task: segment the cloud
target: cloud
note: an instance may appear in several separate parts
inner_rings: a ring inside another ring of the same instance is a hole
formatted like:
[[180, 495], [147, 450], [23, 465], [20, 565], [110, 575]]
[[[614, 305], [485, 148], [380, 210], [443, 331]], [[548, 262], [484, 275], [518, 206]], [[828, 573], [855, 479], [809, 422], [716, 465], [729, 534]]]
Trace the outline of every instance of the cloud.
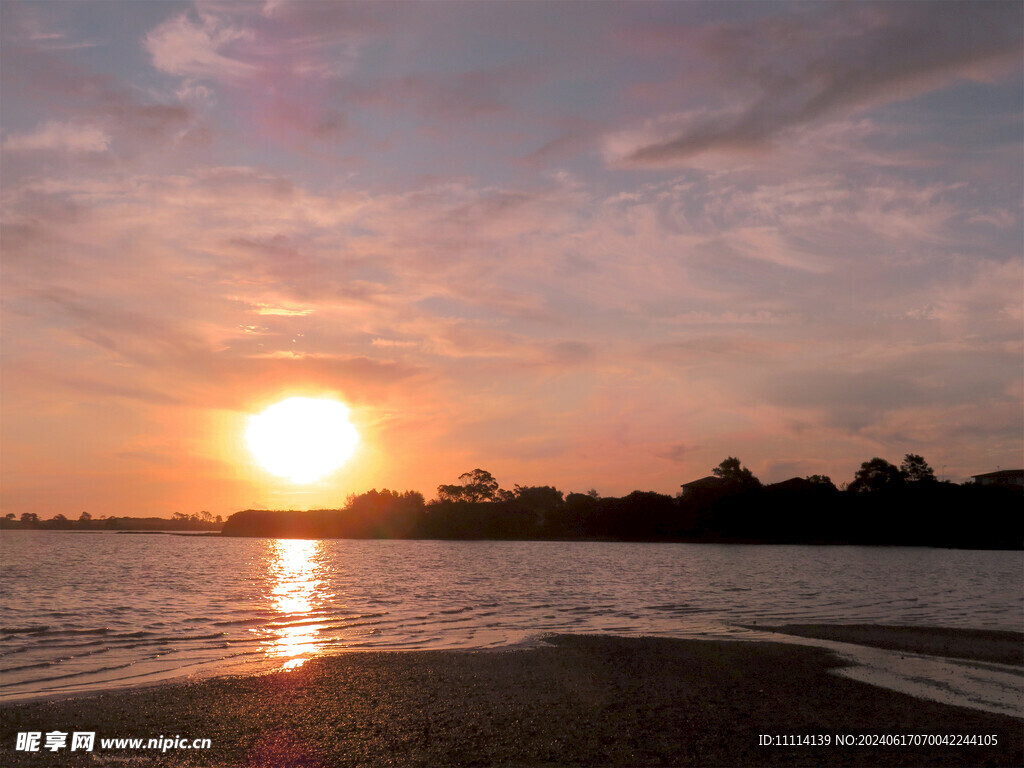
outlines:
[[386, 107], [390, 109], [406, 109], [412, 106], [423, 116], [443, 118], [454, 121], [465, 121], [508, 112], [512, 93], [529, 82], [532, 76], [521, 67], [514, 69], [498, 68], [457, 73], [418, 73], [383, 81], [379, 80], [366, 84], [347, 86], [341, 93], [365, 106]]
[[300, 6], [322, 4], [285, 4], [266, 6], [205, 4], [165, 21], [147, 33], [144, 44], [156, 69], [184, 79], [176, 91], [186, 104], [211, 106], [216, 100], [214, 88], [227, 90], [232, 109], [254, 135], [285, 143], [314, 138], [323, 141], [342, 141], [349, 133], [349, 120], [330, 93], [336, 82], [350, 72], [357, 57], [363, 28], [350, 20], [344, 10], [328, 4], [325, 13], [308, 12]]
[[56, 51], [71, 51], [100, 46], [98, 41], [81, 37], [68, 27], [60, 27], [56, 25], [53, 10], [44, 5], [29, 3], [4, 3], [3, 32], [5, 39], [22, 39], [41, 49]]
[[60, 151], [94, 153], [109, 151], [111, 137], [99, 127], [50, 121], [31, 133], [13, 134], [6, 137], [3, 143], [3, 149], [11, 151]]
[[550, 354], [553, 363], [565, 365], [571, 365], [588, 362], [595, 357], [595, 345], [577, 341], [563, 341], [555, 344], [551, 347]]
[[719, 66], [715, 77], [732, 103], [728, 106], [708, 106], [650, 119], [641, 129], [610, 135], [605, 148], [610, 159], [630, 164], [660, 164], [686, 159], [713, 150], [752, 150], [764, 147], [783, 132], [821, 118], [841, 116], [852, 110], [903, 100], [943, 87], [957, 78], [988, 79], [1016, 69], [1022, 47], [1022, 7], [1015, 3], [976, 3], [968, 2], [827, 6], [744, 23], [721, 23], [700, 29], [688, 40]]
[[[7, 136], [3, 148], [15, 151], [61, 151], [77, 162], [87, 162], [93, 165], [102, 160], [149, 158], [156, 160], [170, 148], [179, 150], [202, 138], [203, 124], [192, 108], [144, 89], [136, 88], [112, 75], [96, 73], [74, 63], [66, 53], [42, 47], [23, 37], [5, 41], [0, 70], [0, 84], [5, 94], [5, 107], [8, 99], [27, 115], [40, 108], [50, 118], [33, 132], [18, 132]], [[14, 166], [17, 176], [21, 166]]]
[[290, 308], [277, 306], [273, 306], [262, 303], [258, 303], [252, 311], [259, 315], [264, 316], [303, 317], [313, 313], [315, 310], [308, 308]]
[[216, 79], [239, 79], [253, 75], [258, 71], [256, 67], [231, 55], [231, 51], [241, 42], [253, 40], [253, 32], [231, 24], [221, 17], [199, 12], [198, 14], [184, 13], [165, 22], [148, 33], [145, 40], [145, 46], [152, 58], [155, 67], [167, 73], [183, 76]]
[[731, 334], [722, 333], [714, 335], [696, 336], [688, 339], [656, 344], [642, 352], [643, 357], [683, 366], [699, 366], [741, 360], [746, 364], [760, 363], [779, 358], [786, 350], [787, 345], [782, 342], [742, 335], [734, 330]]
[[374, 338], [371, 343], [374, 347], [395, 348], [415, 348], [420, 345], [415, 341], [378, 338]]
[[694, 452], [700, 446], [695, 446], [685, 443], [674, 443], [663, 447], [662, 449], [656, 451], [655, 455], [668, 461], [678, 463], [690, 460]]
[[[988, 348], [1019, 337], [1020, 309], [1014, 208], [987, 205], [987, 189], [972, 182], [930, 181], [873, 173], [870, 185], [845, 166], [798, 179], [746, 170], [690, 171], [620, 190], [553, 173], [526, 183], [412, 180], [398, 191], [341, 183], [324, 187], [298, 173], [251, 167], [201, 165], [168, 173], [101, 172], [24, 178], [5, 189], [5, 309], [10, 337], [27, 340], [16, 348], [5, 392], [37, 392], [49, 380], [70, 396], [129, 407], [195, 404], [238, 412], [255, 400], [302, 386], [341, 393], [369, 410], [394, 413], [388, 445], [415, 444], [441, 472], [449, 460], [470, 467], [501, 455], [505, 474], [518, 482], [556, 482], [544, 474], [544, 455], [572, 456], [574, 487], [587, 488], [598, 477], [628, 477], [639, 486], [671, 490], [732, 454], [751, 462], [819, 454], [860, 461], [903, 437], [983, 445], [986, 433], [1010, 446], [1005, 430], [981, 412], [990, 407], [1006, 416], [1007, 363], [1013, 351]], [[928, 418], [932, 431], [912, 428], [913, 417]], [[957, 360], [968, 360], [974, 379], [959, 373]], [[983, 214], [1002, 211], [997, 228]], [[420, 461], [406, 452], [403, 467]], [[971, 344], [989, 351], [971, 357]]]
[[[1013, 403], [1012, 388], [1019, 375], [1020, 349], [996, 344], [974, 345], [966, 343], [902, 344], [894, 341], [889, 350], [879, 350], [873, 359], [855, 361], [853, 365], [836, 360], [828, 367], [802, 368], [791, 364], [785, 372], [762, 377], [764, 395], [770, 402], [793, 408], [824, 409], [831, 425], [856, 432], [882, 424], [891, 413], [908, 413], [926, 409], [949, 409], [971, 406], [971, 419], [986, 408]], [[949, 418], [932, 416], [928, 423], [943, 423]]]
[[[353, 473], [355, 490], [395, 483], [427, 490], [476, 465], [511, 481], [624, 494], [637, 486], [670, 492], [734, 454], [760, 474], [821, 472], [849, 480], [861, 460], [921, 451], [931, 462], [980, 471], [1020, 452], [1021, 192], [1019, 78], [1005, 77], [1019, 61], [1019, 11], [1016, 7], [898, 4], [583, 4], [576, 15], [540, 3], [468, 7], [290, 2], [237, 4], [213, 1], [187, 11], [132, 4], [118, 24], [107, 25], [104, 4], [79, 12], [54, 3], [48, 24], [20, 28], [7, 22], [22, 5], [4, 3], [3, 83], [4, 410], [15, 499], [51, 488], [77, 503], [75, 478], [93, 474], [116, 492], [144, 452], [179, 456], [145, 487], [181, 499], [180, 478], [197, 469], [196, 506], [221, 493], [223, 512], [255, 500], [232, 441], [248, 411], [286, 392], [333, 393], [358, 404], [372, 459]], [[126, 30], [101, 51], [55, 50], [99, 28]], [[223, 466], [208, 458], [220, 440]], [[607, 155], [590, 151], [603, 135]]]

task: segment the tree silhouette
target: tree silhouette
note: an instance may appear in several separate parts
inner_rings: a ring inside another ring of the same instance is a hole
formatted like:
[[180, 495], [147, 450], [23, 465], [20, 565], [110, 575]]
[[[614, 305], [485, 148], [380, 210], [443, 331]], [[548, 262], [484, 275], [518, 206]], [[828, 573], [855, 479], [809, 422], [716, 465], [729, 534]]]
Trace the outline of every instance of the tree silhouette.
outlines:
[[904, 477], [899, 468], [885, 460], [875, 456], [870, 461], [862, 463], [861, 468], [857, 472], [854, 480], [848, 487], [848, 491], [859, 492], [875, 492], [894, 488], [904, 485]]
[[438, 486], [438, 497], [440, 501], [446, 502], [466, 501], [471, 503], [494, 500], [498, 491], [498, 483], [489, 472], [478, 468], [463, 474], [459, 478], [459, 484], [443, 484]]
[[900, 466], [900, 471], [908, 482], [915, 483], [928, 483], [935, 482], [935, 476], [934, 471], [927, 463], [922, 456], [914, 454], [906, 454], [903, 461]]
[[831, 487], [834, 491], [835, 486], [830, 477], [826, 475], [814, 474], [805, 478], [808, 482], [816, 486]]
[[510, 493], [511, 498], [508, 500], [519, 506], [539, 511], [548, 511], [558, 508], [563, 502], [563, 493], [552, 486], [528, 487], [515, 484], [514, 491], [505, 493]]
[[721, 462], [719, 466], [713, 469], [712, 473], [728, 485], [737, 488], [761, 487], [761, 483], [751, 472], [748, 468], [742, 467], [739, 459], [735, 457], [729, 457]]

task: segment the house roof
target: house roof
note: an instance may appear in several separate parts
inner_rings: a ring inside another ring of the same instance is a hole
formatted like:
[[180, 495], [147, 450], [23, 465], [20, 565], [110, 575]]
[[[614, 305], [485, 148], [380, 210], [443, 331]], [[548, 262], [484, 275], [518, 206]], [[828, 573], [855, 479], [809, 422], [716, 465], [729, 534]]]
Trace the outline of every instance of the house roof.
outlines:
[[993, 472], [975, 475], [971, 475], [975, 479], [986, 479], [1009, 478], [1024, 476], [1024, 469], [1014, 469], [1010, 470], [1001, 470]]
[[772, 489], [786, 490], [803, 489], [816, 484], [804, 478], [798, 477], [794, 477], [777, 483], [770, 484], [766, 487]]
[[716, 485], [722, 482], [721, 478], [713, 475], [709, 475], [681, 485], [682, 488], [687, 489], [693, 489], [712, 486]]

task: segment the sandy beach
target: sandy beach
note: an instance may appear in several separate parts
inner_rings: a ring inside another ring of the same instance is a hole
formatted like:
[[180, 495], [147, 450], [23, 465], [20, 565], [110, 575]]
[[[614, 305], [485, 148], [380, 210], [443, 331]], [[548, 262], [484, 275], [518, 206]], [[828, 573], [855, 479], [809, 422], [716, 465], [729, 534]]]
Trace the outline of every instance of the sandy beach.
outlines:
[[[840, 661], [826, 650], [781, 644], [561, 635], [540, 648], [499, 651], [360, 652], [312, 660], [296, 670], [259, 676], [209, 679], [73, 699], [5, 705], [0, 711], [0, 764], [7, 766], [89, 765], [192, 766], [514, 766], [779, 765], [1016, 766], [1024, 763], [1024, 720], [928, 702], [828, 674]], [[32, 753], [14, 750], [17, 732], [95, 731], [97, 740], [93, 753], [63, 751]], [[995, 735], [998, 745], [837, 746], [836, 735], [896, 737], [913, 734], [964, 737]], [[99, 749], [101, 737], [210, 738], [208, 750]], [[984, 661], [1008, 640], [1004, 633], [973, 632], [962, 650]], [[919, 636], [905, 632], [902, 642], [921, 641], [920, 652], [940, 638], [918, 629]], [[831, 737], [828, 745], [786, 745], [787, 737]], [[892, 628], [874, 628], [875, 640], [894, 633]], [[774, 745], [761, 745], [764, 736], [772, 736]]]

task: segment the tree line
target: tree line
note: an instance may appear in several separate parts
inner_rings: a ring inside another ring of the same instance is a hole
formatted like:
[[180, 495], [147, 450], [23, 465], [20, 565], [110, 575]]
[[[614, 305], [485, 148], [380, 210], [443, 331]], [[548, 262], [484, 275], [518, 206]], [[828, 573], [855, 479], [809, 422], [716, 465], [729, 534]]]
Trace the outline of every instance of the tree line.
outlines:
[[795, 543], [878, 545], [911, 545], [1020, 550], [1024, 544], [1024, 521], [1019, 513], [1022, 494], [1019, 488], [960, 485], [938, 480], [922, 456], [907, 453], [899, 467], [877, 457], [863, 463], [853, 479], [840, 490], [828, 476], [813, 475], [764, 486], [735, 456], [723, 460], [706, 479], [684, 485], [677, 496], [637, 490], [623, 497], [603, 497], [595, 491], [565, 494], [553, 486], [519, 486], [503, 490], [490, 472], [477, 468], [460, 476], [457, 483], [438, 485], [436, 499], [429, 502], [417, 491], [374, 490], [349, 497], [344, 508], [303, 511], [244, 510], [229, 517], [223, 528], [224, 535], [306, 538], [402, 538], [447, 539], [657, 541], [744, 543]]
[[22, 513], [19, 518], [13, 513], [8, 513], [0, 519], [0, 529], [98, 531], [120, 530], [139, 531], [195, 531], [216, 532], [221, 530], [224, 521], [221, 515], [213, 515], [206, 511], [189, 515], [177, 511], [171, 518], [147, 517], [94, 517], [87, 511], [83, 511], [77, 519], [71, 519], [62, 514], [57, 514], [48, 519], [40, 519], [36, 513]]

